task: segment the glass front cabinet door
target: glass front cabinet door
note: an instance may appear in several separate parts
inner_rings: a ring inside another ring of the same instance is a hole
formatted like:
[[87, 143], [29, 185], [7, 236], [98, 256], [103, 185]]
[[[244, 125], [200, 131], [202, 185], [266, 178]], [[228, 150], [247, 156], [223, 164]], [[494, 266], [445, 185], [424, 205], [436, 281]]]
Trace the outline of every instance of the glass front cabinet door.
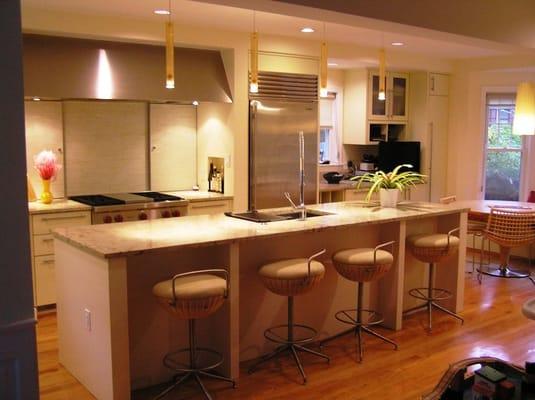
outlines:
[[369, 108], [368, 118], [371, 120], [382, 121], [407, 121], [408, 117], [408, 88], [409, 82], [407, 74], [399, 73], [387, 73], [385, 78], [386, 96], [385, 100], [378, 100], [379, 88], [379, 73], [375, 71], [370, 73], [369, 80], [368, 100]]

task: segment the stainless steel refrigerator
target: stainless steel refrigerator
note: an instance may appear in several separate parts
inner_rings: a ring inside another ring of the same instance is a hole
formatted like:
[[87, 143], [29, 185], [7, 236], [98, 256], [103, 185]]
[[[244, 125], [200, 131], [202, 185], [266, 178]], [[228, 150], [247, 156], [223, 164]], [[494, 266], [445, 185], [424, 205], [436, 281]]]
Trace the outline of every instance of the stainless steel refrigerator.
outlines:
[[250, 101], [249, 119], [249, 210], [256, 210], [268, 208], [290, 206], [289, 202], [284, 196], [284, 192], [289, 192], [295, 202], [299, 200], [299, 132], [304, 131], [305, 163], [305, 204], [317, 204], [318, 139], [318, 108], [317, 95], [309, 99], [302, 99], [286, 100], [288, 98], [264, 97], [260, 95]]

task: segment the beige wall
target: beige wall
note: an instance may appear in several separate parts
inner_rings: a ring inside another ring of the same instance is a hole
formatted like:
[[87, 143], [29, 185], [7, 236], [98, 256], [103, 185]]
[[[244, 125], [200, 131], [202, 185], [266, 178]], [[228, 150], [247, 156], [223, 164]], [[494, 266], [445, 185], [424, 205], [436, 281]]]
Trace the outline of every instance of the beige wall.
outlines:
[[[450, 90], [450, 101], [448, 159], [448, 174], [447, 183], [448, 193], [457, 195], [458, 199], [475, 199], [484, 198], [482, 194], [485, 129], [485, 109], [484, 105], [485, 91], [515, 91], [519, 82], [526, 80], [535, 80], [535, 69], [512, 68], [508, 60], [508, 67], [500, 70], [485, 70], [487, 63], [459, 64], [451, 77]], [[527, 189], [535, 189], [535, 174], [531, 174], [530, 181], [526, 186]], [[526, 170], [531, 171], [535, 165], [535, 159], [531, 163]], [[521, 66], [523, 61], [519, 61], [517, 66]]]

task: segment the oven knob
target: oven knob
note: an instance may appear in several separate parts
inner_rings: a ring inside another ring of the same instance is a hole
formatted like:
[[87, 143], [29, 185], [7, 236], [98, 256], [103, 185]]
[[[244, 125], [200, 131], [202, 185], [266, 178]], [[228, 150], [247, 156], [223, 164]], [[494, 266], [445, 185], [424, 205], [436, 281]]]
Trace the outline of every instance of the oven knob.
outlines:
[[161, 212], [161, 217], [164, 218], [169, 218], [171, 215], [169, 211], [167, 210]]
[[147, 220], [148, 218], [147, 214], [144, 212], [140, 212], [138, 216], [138, 219], [141, 220]]
[[175, 217], [180, 217], [181, 214], [179, 210], [175, 210], [173, 211], [172, 212], [172, 216]]
[[104, 215], [103, 222], [106, 223], [112, 223], [112, 217], [110, 215], [106, 215], [105, 217]]
[[114, 221], [117, 222], [123, 222], [124, 219], [122, 215], [120, 214], [118, 214], [114, 216]]

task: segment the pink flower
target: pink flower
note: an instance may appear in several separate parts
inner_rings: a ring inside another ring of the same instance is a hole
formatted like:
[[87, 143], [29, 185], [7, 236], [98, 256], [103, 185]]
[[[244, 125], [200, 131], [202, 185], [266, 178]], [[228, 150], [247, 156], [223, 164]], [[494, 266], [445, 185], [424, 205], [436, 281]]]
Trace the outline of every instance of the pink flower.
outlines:
[[61, 165], [57, 163], [57, 160], [55, 155], [52, 151], [48, 150], [43, 150], [34, 157], [34, 166], [39, 173], [41, 179], [46, 180], [54, 179], [61, 168]]

